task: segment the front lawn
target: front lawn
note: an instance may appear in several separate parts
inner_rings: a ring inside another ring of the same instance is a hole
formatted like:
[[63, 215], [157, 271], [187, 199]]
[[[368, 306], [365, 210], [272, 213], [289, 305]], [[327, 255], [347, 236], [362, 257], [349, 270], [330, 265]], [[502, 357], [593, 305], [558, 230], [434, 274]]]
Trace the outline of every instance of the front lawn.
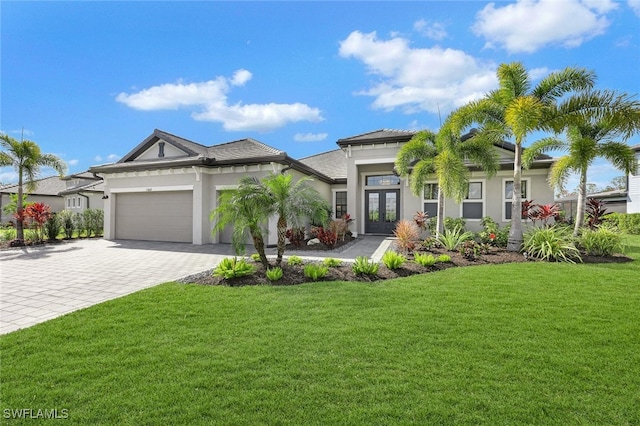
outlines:
[[2, 422], [13, 409], [67, 410], [69, 421], [79, 424], [454, 424], [636, 424], [640, 423], [640, 239], [637, 235], [626, 253], [637, 260], [622, 264], [566, 264], [526, 263], [456, 268], [424, 275], [371, 283], [326, 282], [287, 287], [255, 286], [236, 288], [168, 283], [0, 337]]

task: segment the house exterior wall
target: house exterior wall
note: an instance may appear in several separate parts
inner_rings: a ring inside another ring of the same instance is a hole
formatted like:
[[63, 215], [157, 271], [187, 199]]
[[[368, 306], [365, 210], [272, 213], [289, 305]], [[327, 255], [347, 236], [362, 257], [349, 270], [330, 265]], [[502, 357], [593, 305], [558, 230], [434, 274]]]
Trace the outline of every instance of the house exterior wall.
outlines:
[[[155, 143], [136, 158], [136, 161], [143, 160], [157, 160], [163, 158], [187, 157], [187, 154], [183, 151], [179, 149], [168, 143], [162, 142], [161, 141]], [[164, 144], [162, 150], [164, 155], [160, 158], [160, 143]]]
[[[35, 202], [40, 202], [44, 203], [50, 207], [52, 212], [59, 212], [64, 210], [64, 202], [63, 197], [51, 195], [28, 195], [26, 200], [28, 203]], [[11, 203], [11, 199], [9, 193], [2, 193], [0, 196], [0, 223], [6, 223], [14, 220], [12, 214], [7, 213], [4, 211], [4, 207]]]
[[636, 174], [629, 174], [628, 189], [627, 213], [640, 213], [640, 151], [637, 151], [636, 154], [637, 163], [638, 165]]
[[102, 198], [102, 193], [90, 192], [77, 193], [64, 195], [64, 209], [80, 213], [87, 209], [104, 209], [104, 202]]

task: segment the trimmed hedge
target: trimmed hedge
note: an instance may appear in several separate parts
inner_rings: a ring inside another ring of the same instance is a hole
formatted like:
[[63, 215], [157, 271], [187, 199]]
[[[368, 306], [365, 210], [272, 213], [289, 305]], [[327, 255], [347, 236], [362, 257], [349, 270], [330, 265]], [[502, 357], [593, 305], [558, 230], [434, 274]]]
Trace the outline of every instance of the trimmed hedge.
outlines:
[[607, 221], [615, 225], [623, 232], [636, 235], [640, 234], [640, 213], [632, 213], [628, 214], [622, 213], [613, 213], [606, 215], [606, 221]]

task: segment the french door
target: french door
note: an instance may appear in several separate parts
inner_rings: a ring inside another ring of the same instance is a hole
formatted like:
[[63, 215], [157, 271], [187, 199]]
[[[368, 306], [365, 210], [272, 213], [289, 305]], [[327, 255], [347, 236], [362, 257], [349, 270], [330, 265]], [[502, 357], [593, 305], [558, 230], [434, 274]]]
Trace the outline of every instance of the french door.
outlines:
[[400, 189], [387, 189], [383, 190], [365, 190], [365, 233], [391, 235], [399, 219], [400, 209]]

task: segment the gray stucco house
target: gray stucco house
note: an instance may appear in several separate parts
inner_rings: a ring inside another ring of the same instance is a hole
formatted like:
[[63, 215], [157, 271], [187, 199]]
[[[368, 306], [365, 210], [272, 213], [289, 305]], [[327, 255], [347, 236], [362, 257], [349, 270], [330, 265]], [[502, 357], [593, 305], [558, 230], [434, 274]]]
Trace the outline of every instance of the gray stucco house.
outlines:
[[[410, 191], [407, 181], [398, 177], [393, 170], [397, 150], [417, 132], [397, 130], [380, 130], [337, 140], [338, 149], [299, 159], [290, 158], [286, 153], [249, 138], [208, 147], [159, 130], [155, 131], [116, 163], [92, 167], [89, 171], [103, 177], [105, 186], [105, 238], [190, 242], [194, 244], [230, 242], [230, 230], [224, 230], [212, 236], [209, 214], [215, 207], [221, 192], [235, 188], [240, 177], [250, 174], [260, 178], [271, 172], [288, 172], [297, 177], [308, 176], [314, 179], [314, 187], [331, 203], [336, 218], [347, 212], [355, 219], [350, 228], [356, 234], [391, 234], [398, 219], [412, 217], [416, 211], [435, 212], [436, 182], [429, 182], [422, 197], [416, 197]], [[468, 198], [459, 204], [447, 199], [444, 215], [452, 217], [465, 217], [470, 230], [479, 230], [481, 217], [491, 216], [499, 223], [506, 224], [510, 221], [514, 147], [507, 143], [495, 146], [500, 158], [501, 171], [489, 180], [483, 171], [472, 169]], [[548, 171], [554, 160], [542, 155], [523, 175], [524, 198], [543, 204], [553, 203], [553, 192], [547, 182]], [[270, 232], [268, 243], [275, 244], [276, 233]], [[269, 228], [275, 230], [275, 222]]]
[[635, 152], [637, 163], [637, 170], [636, 174], [630, 174], [628, 180], [627, 208], [627, 213], [640, 213], [640, 144], [635, 145], [631, 147]]
[[[50, 206], [52, 212], [58, 212], [64, 209], [64, 199], [58, 194], [66, 188], [65, 184], [58, 175], [35, 180], [35, 189], [27, 195], [26, 202], [41, 202]], [[14, 220], [13, 215], [4, 211], [4, 207], [11, 203], [11, 194], [18, 194], [18, 185], [10, 185], [0, 188], [0, 223], [6, 223]], [[25, 194], [27, 193], [26, 188], [23, 188]]]

